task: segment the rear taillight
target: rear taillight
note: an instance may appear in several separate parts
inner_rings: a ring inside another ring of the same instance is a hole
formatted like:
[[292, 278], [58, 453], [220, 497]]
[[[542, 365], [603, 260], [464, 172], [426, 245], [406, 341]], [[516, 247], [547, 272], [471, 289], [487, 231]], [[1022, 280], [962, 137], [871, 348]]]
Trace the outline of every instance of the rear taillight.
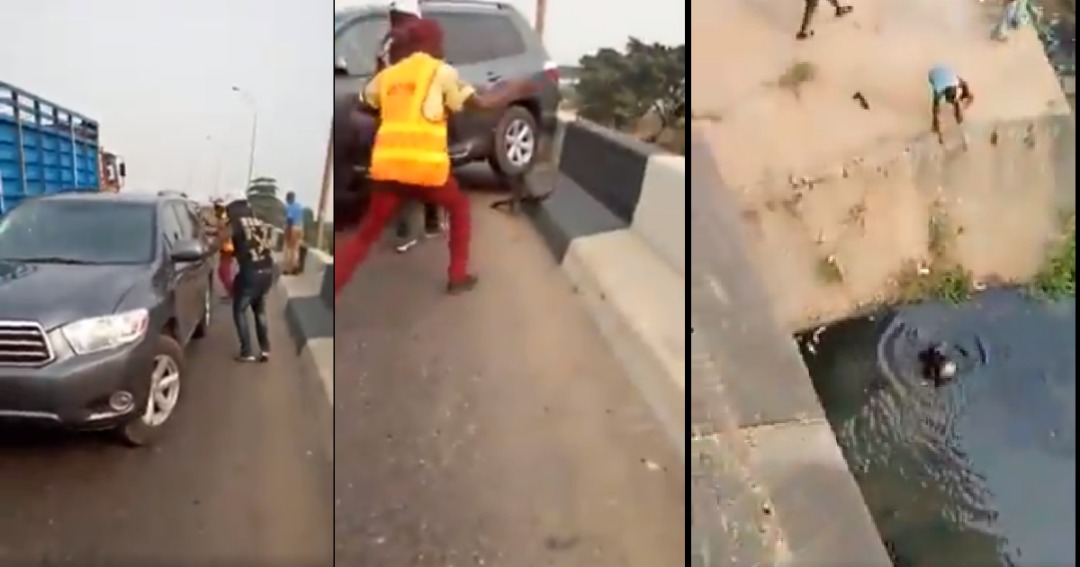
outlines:
[[553, 62], [545, 62], [544, 69], [544, 73], [546, 77], [554, 83], [558, 85], [559, 79], [559, 70], [558, 65]]

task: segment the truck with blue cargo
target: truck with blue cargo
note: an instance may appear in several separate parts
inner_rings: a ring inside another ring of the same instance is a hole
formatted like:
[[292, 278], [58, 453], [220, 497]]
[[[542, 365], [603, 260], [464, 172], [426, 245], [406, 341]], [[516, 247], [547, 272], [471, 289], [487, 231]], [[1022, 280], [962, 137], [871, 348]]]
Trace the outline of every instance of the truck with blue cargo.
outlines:
[[25, 199], [45, 195], [69, 192], [120, 191], [127, 169], [121, 158], [104, 150], [100, 143], [99, 126], [96, 121], [0, 80], [0, 215], [5, 214]]

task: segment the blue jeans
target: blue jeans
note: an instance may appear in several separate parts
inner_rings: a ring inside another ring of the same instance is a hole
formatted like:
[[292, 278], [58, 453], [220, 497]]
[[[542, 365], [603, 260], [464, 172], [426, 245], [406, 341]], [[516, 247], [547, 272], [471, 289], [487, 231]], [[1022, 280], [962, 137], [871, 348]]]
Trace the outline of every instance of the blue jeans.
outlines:
[[265, 302], [268, 293], [273, 282], [273, 277], [269, 274], [263, 275], [257, 274], [252, 277], [238, 277], [234, 285], [232, 309], [234, 322], [240, 345], [240, 356], [253, 356], [247, 313], [251, 309], [254, 316], [255, 324], [255, 332], [261, 352], [269, 352], [270, 348]]

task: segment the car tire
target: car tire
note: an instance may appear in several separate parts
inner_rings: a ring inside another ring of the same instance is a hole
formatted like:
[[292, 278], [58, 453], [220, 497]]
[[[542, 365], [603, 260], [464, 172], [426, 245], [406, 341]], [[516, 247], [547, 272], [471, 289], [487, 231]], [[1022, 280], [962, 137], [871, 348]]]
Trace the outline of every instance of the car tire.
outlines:
[[193, 339], [199, 339], [204, 338], [208, 333], [212, 320], [212, 313], [213, 299], [211, 290], [213, 289], [213, 275], [211, 275], [206, 289], [204, 292], [204, 300], [203, 304], [204, 312], [200, 321], [193, 332]]
[[[173, 337], [163, 334], [158, 338], [153, 357], [145, 401], [135, 417], [117, 429], [120, 440], [129, 447], [141, 447], [149, 445], [156, 441], [174, 413], [180, 399], [179, 395], [184, 374], [184, 353], [178, 341]], [[154, 414], [154, 409], [158, 407], [157, 394], [167, 395], [169, 406], [163, 414]], [[171, 385], [172, 391], [166, 392], [159, 379], [165, 378], [175, 374], [175, 382]]]
[[537, 160], [539, 153], [539, 139], [536, 119], [528, 109], [519, 105], [509, 106], [501, 116], [494, 130], [492, 146], [492, 154], [489, 158], [490, 167], [498, 174], [509, 177], [517, 177], [529, 172]]

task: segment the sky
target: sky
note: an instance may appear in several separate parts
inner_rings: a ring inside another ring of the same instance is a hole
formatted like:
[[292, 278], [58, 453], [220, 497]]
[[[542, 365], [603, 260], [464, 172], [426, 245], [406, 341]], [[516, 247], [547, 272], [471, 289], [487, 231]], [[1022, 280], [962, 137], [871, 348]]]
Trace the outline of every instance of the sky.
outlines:
[[[674, 0], [664, 3], [641, 0], [547, 0], [547, 13], [545, 21], [545, 44], [550, 55], [558, 64], [575, 65], [581, 56], [605, 47], [623, 48], [630, 36], [646, 41], [653, 41], [670, 44], [685, 43], [686, 3]], [[508, 0], [530, 22], [534, 22], [536, 5], [534, 0]], [[371, 5], [389, 5], [388, 0], [335, 0], [336, 8]]]
[[[304, 205], [317, 206], [332, 113], [333, 10], [329, 2], [310, 0], [92, 0], [2, 0], [4, 49], [0, 49], [0, 79], [99, 122], [103, 146], [126, 159], [128, 173], [126, 190], [155, 192], [164, 189], [184, 191], [194, 198], [242, 194], [247, 182], [252, 122], [257, 108], [258, 123], [254, 175], [275, 177], [284, 191], [293, 190]], [[235, 86], [247, 94], [246, 98], [231, 89]]]

